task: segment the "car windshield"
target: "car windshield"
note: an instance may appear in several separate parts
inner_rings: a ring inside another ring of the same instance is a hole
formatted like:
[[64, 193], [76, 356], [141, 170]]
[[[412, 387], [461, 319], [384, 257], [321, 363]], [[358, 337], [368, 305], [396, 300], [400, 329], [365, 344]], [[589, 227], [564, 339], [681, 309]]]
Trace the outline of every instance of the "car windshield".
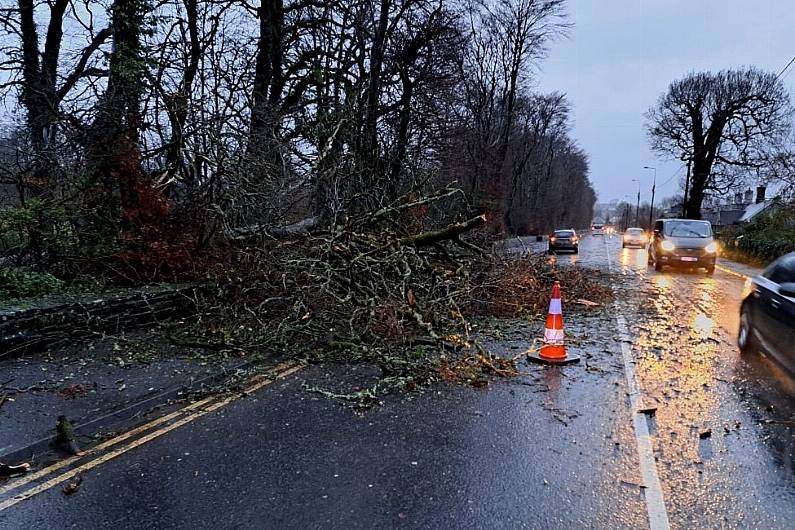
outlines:
[[555, 235], [559, 237], [570, 237], [574, 235], [574, 232], [571, 230], [559, 230], [555, 232]]
[[631, 228], [627, 230], [627, 234], [634, 235], [639, 235], [643, 233], [643, 230], [639, 228]]
[[664, 229], [664, 234], [668, 236], [685, 237], [693, 237], [706, 238], [712, 236], [711, 225], [705, 221], [676, 221], [666, 223]]

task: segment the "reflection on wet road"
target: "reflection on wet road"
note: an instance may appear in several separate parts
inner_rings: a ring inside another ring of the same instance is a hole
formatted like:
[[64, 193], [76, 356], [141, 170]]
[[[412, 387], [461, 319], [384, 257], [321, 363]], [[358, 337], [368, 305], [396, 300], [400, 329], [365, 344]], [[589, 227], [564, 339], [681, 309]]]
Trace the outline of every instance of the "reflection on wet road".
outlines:
[[620, 249], [617, 242], [606, 240], [605, 251], [618, 256], [622, 275], [619, 306], [628, 319], [637, 363], [637, 374], [646, 405], [656, 409], [653, 418], [657, 464], [672, 525], [679, 528], [792, 528], [795, 520], [795, 479], [793, 464], [795, 406], [792, 378], [766, 359], [758, 356], [741, 357], [735, 343], [743, 279], [720, 271], [709, 277], [702, 271], [666, 270], [660, 274], [647, 266], [645, 250]]

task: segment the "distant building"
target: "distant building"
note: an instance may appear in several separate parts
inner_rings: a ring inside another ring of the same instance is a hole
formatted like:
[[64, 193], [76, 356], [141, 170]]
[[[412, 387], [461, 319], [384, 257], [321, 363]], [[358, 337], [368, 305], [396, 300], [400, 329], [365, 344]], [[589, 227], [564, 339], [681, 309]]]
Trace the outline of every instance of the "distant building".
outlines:
[[615, 224], [620, 220], [623, 213], [618, 211], [618, 200], [613, 200], [606, 203], [597, 203], [595, 206], [595, 215], [592, 223], [606, 224], [608, 225]]
[[767, 186], [757, 186], [755, 195], [751, 189], [736, 193], [729, 200], [723, 197], [713, 196], [705, 199], [702, 211], [702, 218], [709, 221], [716, 226], [725, 226], [752, 222], [770, 210], [778, 202], [777, 198], [767, 198]]

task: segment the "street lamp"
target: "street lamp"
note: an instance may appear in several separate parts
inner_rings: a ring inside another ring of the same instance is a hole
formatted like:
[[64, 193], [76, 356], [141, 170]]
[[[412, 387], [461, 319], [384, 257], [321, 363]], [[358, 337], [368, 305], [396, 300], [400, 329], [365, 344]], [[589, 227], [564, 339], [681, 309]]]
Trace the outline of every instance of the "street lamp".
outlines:
[[644, 166], [644, 169], [649, 169], [653, 170], [653, 183], [651, 195], [651, 201], [649, 217], [649, 228], [651, 231], [653, 220], [653, 214], [654, 202], [656, 183], [656, 167]]
[[638, 222], [639, 216], [640, 192], [640, 180], [638, 179], [632, 179], [632, 182], [637, 182], [638, 184], [637, 202], [636, 207], [635, 226], [639, 226], [639, 220]]
[[624, 205], [623, 211], [621, 217], [622, 229], [621, 227], [622, 233], [626, 231], [628, 227], [630, 214], [629, 211], [631, 207], [627, 200], [631, 197], [627, 193], [621, 199]]

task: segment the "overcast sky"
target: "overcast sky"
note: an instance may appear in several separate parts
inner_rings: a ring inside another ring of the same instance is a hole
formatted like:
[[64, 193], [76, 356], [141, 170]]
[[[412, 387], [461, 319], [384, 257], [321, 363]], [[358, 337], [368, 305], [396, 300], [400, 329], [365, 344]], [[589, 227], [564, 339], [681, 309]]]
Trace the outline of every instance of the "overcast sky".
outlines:
[[[569, 0], [569, 10], [574, 27], [569, 37], [553, 43], [539, 73], [538, 88], [545, 92], [556, 90], [565, 92], [573, 106], [574, 136], [590, 156], [591, 178], [601, 201], [620, 199], [629, 194], [634, 202], [638, 189], [632, 178], [642, 178], [641, 199], [648, 202], [653, 174], [642, 166], [657, 166], [657, 199], [673, 195], [679, 188], [684, 172], [679, 163], [658, 159], [648, 148], [643, 115], [672, 81], [694, 70], [715, 70], [751, 64], [778, 73], [795, 55], [795, 1], [784, 0]], [[795, 100], [795, 68], [794, 64], [783, 79]]]

